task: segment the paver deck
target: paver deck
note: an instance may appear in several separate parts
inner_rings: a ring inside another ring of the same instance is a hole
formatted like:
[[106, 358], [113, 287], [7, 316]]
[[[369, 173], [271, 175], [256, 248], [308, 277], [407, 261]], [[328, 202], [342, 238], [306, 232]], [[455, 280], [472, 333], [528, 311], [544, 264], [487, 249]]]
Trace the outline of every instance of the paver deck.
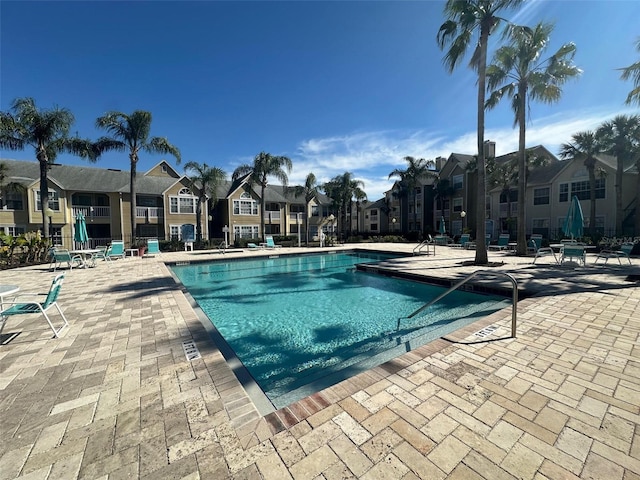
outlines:
[[[573, 479], [640, 480], [640, 283], [640, 260], [632, 259], [633, 265], [594, 265], [590, 257], [586, 267], [565, 268], [490, 251], [491, 269], [513, 273], [529, 296], [519, 303], [517, 338], [510, 338], [511, 309], [504, 309], [470, 326], [273, 413], [260, 414], [213, 341], [189, 299], [175, 283], [165, 263], [222, 257], [219, 253], [179, 252], [144, 259], [134, 258], [99, 264], [97, 268], [68, 271], [59, 301], [71, 325], [56, 339], [42, 318], [10, 317], [0, 343], [0, 479], [116, 479], [120, 478], [249, 479], [417, 479]], [[475, 252], [438, 246], [436, 256], [404, 259], [386, 267], [400, 272], [458, 280], [478, 268], [465, 263]], [[22, 292], [47, 290], [54, 273], [42, 266], [3, 271], [1, 283], [19, 284]], [[188, 361], [182, 344], [193, 340], [201, 357]], [[413, 245], [387, 244], [366, 247], [410, 252]], [[266, 252], [246, 251], [227, 255], [256, 256]], [[486, 336], [475, 335], [487, 326], [498, 327]], [[282, 248], [278, 254], [305, 250]]]

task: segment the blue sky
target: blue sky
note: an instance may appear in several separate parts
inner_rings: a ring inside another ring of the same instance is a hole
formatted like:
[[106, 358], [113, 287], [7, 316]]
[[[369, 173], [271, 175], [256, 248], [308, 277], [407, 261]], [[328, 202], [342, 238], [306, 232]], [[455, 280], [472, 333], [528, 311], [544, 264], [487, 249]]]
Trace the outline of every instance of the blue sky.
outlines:
[[[70, 109], [76, 117], [74, 133], [94, 139], [104, 133], [94, 128], [95, 119], [107, 111], [147, 110], [153, 113], [152, 135], [165, 136], [182, 151], [182, 159], [221, 167], [230, 175], [239, 164], [249, 163], [259, 151], [290, 156], [294, 165], [289, 184], [301, 183], [310, 171], [322, 182], [348, 170], [363, 181], [370, 200], [377, 200], [393, 183], [386, 178], [394, 168], [404, 168], [406, 155], [430, 159], [455, 152], [475, 154], [476, 100], [475, 74], [463, 63], [450, 75], [442, 65], [443, 52], [436, 45], [436, 34], [443, 21], [443, 1], [399, 2], [245, 2], [181, 1], [115, 2], [5, 1], [0, 2], [0, 109], [7, 110], [15, 97], [34, 97], [39, 107], [61, 106]], [[640, 2], [636, 0], [530, 0], [521, 9], [504, 15], [518, 24], [533, 25], [541, 20], [555, 23], [548, 55], [567, 42], [577, 43], [576, 63], [584, 72], [580, 78], [565, 85], [562, 100], [555, 105], [530, 104], [527, 145], [543, 144], [553, 152], [575, 132], [593, 128], [616, 114], [634, 112], [623, 104], [632, 83], [620, 81], [617, 69], [638, 61], [633, 42], [639, 37]], [[517, 150], [517, 134], [508, 100], [486, 115], [486, 139], [495, 140], [498, 155]], [[102, 157], [95, 166], [129, 170], [127, 153], [111, 153]], [[20, 152], [0, 151], [1, 158], [34, 160], [33, 150]], [[142, 154], [137, 171], [145, 171], [164, 157]], [[57, 161], [68, 164], [87, 164], [83, 160], [64, 155]], [[490, 43], [494, 48], [501, 38], [494, 34]]]

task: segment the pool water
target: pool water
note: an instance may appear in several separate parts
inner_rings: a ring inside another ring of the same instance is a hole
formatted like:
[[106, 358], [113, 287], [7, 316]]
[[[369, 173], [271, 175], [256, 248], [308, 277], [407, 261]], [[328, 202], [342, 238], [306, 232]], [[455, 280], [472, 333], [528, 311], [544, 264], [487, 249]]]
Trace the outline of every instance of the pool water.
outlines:
[[172, 267], [175, 274], [229, 345], [274, 406], [280, 408], [319, 390], [411, 350], [507, 305], [506, 298], [459, 291], [454, 292], [412, 319], [404, 318], [441, 293], [444, 288], [355, 270], [355, 264], [376, 262], [393, 257], [379, 253], [341, 253], [215, 262]]

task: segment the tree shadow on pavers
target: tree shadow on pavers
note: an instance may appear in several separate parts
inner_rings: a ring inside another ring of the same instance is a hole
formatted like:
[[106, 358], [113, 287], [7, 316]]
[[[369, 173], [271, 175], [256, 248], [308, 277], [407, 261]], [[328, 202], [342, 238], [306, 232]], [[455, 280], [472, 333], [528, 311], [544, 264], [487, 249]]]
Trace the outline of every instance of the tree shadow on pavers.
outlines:
[[155, 296], [160, 293], [180, 291], [184, 288], [169, 278], [170, 279], [139, 280], [128, 282], [122, 282], [108, 287], [104, 291], [108, 293], [114, 293], [131, 292], [130, 298], [142, 298], [151, 296]]

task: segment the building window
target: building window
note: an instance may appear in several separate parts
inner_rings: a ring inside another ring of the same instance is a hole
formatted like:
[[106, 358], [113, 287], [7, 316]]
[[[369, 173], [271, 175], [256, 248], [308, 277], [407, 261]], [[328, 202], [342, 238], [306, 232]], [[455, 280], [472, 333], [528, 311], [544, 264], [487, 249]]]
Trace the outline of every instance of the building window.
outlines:
[[319, 215], [319, 209], [318, 205], [312, 205], [311, 210], [311, 216], [314, 217], [318, 217]]
[[[590, 200], [590, 190], [589, 181], [581, 181], [577, 182], [571, 182], [571, 196], [576, 195], [579, 200]], [[601, 199], [605, 198], [605, 180], [601, 178], [595, 180], [595, 199]]]
[[568, 183], [562, 183], [564, 184], [560, 184], [559, 195], [559, 202], [567, 202], [569, 198], [569, 187]]
[[372, 223], [370, 228], [372, 232], [373, 231], [378, 231], [378, 224], [376, 223]]
[[293, 204], [291, 205], [290, 206], [290, 213], [304, 213], [305, 211], [305, 205]]
[[178, 192], [178, 196], [171, 196], [169, 200], [170, 200], [170, 214], [195, 214], [196, 210], [197, 201], [197, 197], [193, 196], [191, 192], [188, 188], [183, 188]]
[[512, 203], [517, 202], [518, 198], [518, 191], [516, 190], [509, 190], [508, 195], [508, 197], [506, 191], [501, 192], [499, 201], [501, 204]]
[[546, 188], [542, 188], [534, 189], [534, 194], [533, 205], [548, 205], [550, 201], [550, 190], [547, 186]]
[[8, 226], [0, 226], [0, 231], [1, 231], [8, 235], [15, 237], [26, 233], [26, 230], [24, 226], [6, 225]]
[[[54, 211], [60, 211], [59, 194], [56, 190], [49, 190], [49, 208]], [[40, 191], [36, 191], [36, 211], [42, 211], [41, 204], [41, 200]]]
[[370, 216], [372, 221], [377, 221], [378, 215], [378, 211], [377, 209], [374, 209], [370, 210]]
[[281, 232], [280, 225], [278, 224], [265, 224], [265, 234], [274, 234], [279, 235]]
[[453, 178], [453, 186], [454, 190], [459, 190], [463, 188], [463, 175], [454, 175]]
[[247, 215], [258, 216], [258, 203], [253, 199], [249, 193], [245, 192], [241, 195], [240, 200], [233, 200], [233, 215]]
[[24, 210], [23, 203], [23, 198], [21, 193], [17, 192], [7, 192], [4, 196], [2, 205], [0, 203], [0, 207], [6, 210]]
[[549, 218], [540, 218], [538, 219], [532, 219], [532, 234], [540, 234], [544, 237], [549, 238]]
[[255, 225], [234, 225], [234, 234], [235, 238], [251, 239], [259, 237], [259, 226]]
[[453, 199], [453, 211], [456, 212], [461, 212], [463, 209], [463, 199], [460, 197]]

